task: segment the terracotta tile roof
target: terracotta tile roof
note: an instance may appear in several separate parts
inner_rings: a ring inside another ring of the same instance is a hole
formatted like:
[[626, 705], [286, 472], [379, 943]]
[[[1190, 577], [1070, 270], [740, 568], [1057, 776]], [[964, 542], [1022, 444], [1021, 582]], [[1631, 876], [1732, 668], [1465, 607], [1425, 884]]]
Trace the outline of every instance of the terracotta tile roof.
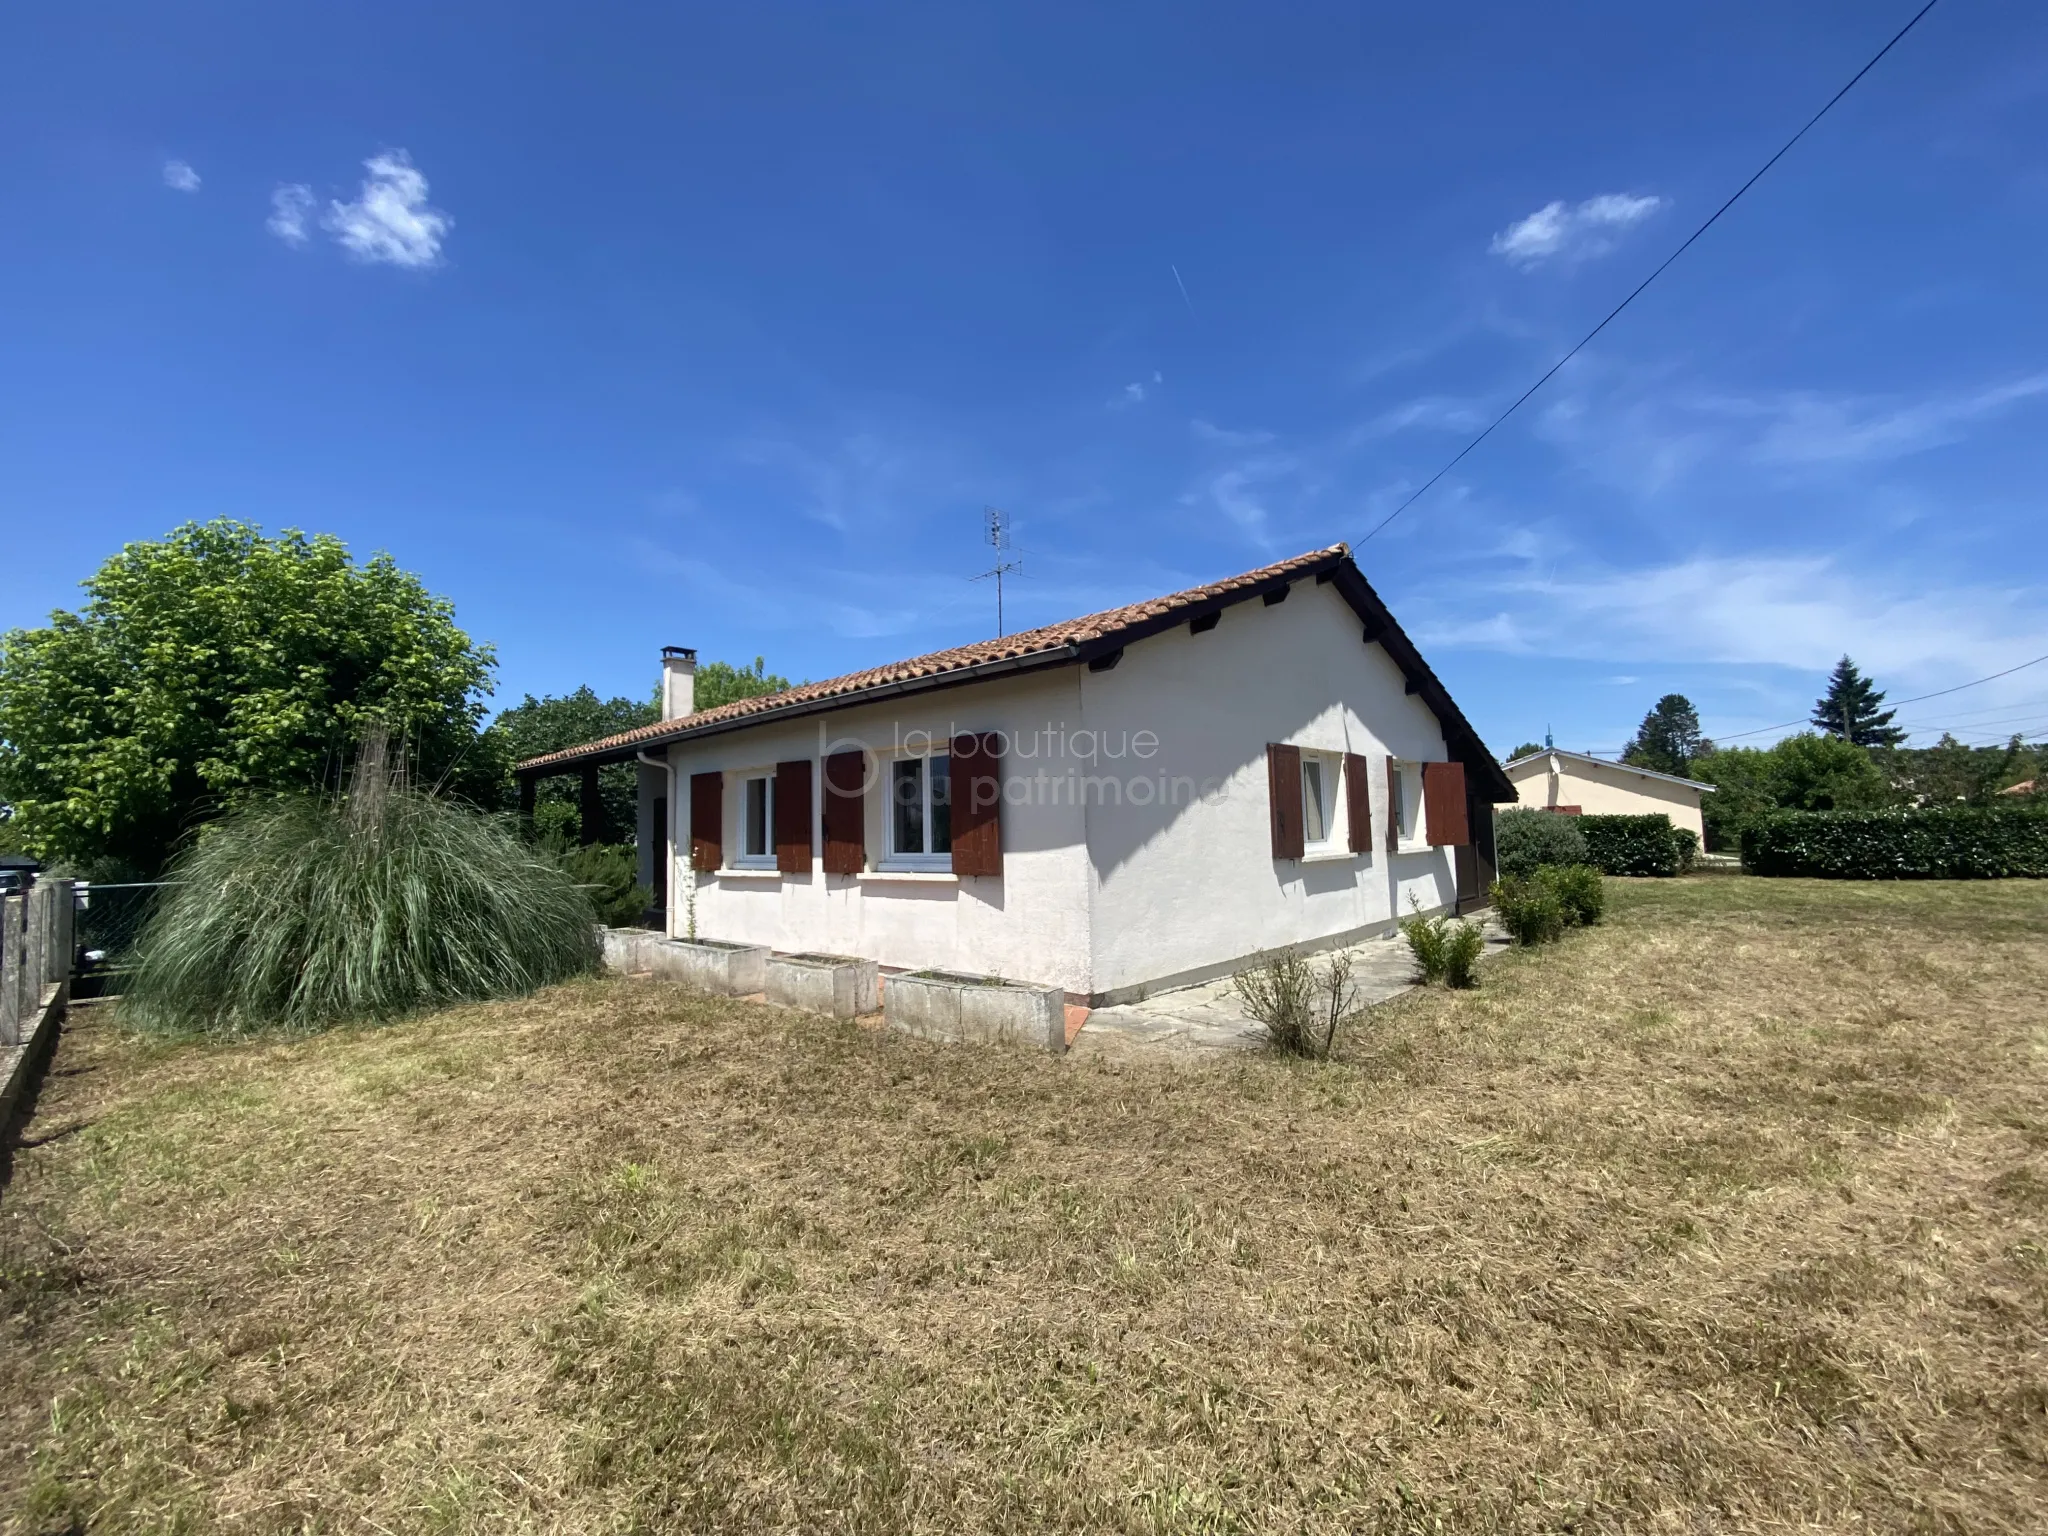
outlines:
[[521, 772], [576, 763], [592, 757], [679, 738], [753, 715], [811, 712], [826, 701], [895, 684], [923, 682], [1001, 662], [1018, 662], [1041, 656], [1050, 657], [1127, 632], [1192, 615], [1215, 603], [1247, 597], [1277, 582], [1332, 567], [1349, 557], [1348, 545], [1340, 544], [1288, 559], [1214, 583], [1090, 615], [735, 702], [670, 721], [657, 722], [596, 741], [529, 759], [516, 766]]

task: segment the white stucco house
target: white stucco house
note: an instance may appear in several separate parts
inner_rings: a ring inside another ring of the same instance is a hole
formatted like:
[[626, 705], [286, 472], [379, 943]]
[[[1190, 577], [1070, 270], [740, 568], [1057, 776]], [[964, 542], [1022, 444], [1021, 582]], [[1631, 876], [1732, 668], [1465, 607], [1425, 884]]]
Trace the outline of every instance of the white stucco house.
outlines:
[[1704, 840], [1701, 796], [1714, 791], [1714, 785], [1551, 747], [1510, 761], [1504, 771], [1516, 790], [1518, 804], [1570, 814], [1666, 814], [1676, 827], [1688, 828]]
[[1493, 873], [1492, 806], [1516, 791], [1341, 544], [1171, 596], [697, 712], [693, 707], [694, 652], [667, 649], [662, 721], [518, 765], [527, 805], [535, 778], [580, 772], [592, 800], [600, 764], [640, 762], [643, 876], [662, 896], [670, 934], [868, 958], [888, 969], [939, 968], [1060, 986], [1072, 1001], [1101, 1005], [1224, 974], [1277, 949], [1315, 951], [1384, 931], [1411, 911], [1480, 906]]

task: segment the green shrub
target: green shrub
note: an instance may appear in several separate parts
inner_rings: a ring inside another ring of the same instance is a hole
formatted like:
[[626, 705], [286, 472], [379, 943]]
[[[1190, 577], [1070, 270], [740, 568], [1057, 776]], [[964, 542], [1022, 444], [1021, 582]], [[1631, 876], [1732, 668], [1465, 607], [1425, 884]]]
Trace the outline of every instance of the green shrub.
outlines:
[[1691, 872], [1696, 862], [1700, 849], [1700, 835], [1689, 828], [1674, 826], [1673, 830], [1678, 849], [1679, 873]]
[[1564, 912], [1567, 924], [1573, 926], [1590, 926], [1599, 922], [1604, 913], [1605, 892], [1601, 871], [1590, 865], [1581, 864], [1568, 866], [1547, 866], [1537, 871], [1534, 880], [1553, 894]]
[[631, 845], [605, 844], [575, 845], [563, 844], [553, 850], [569, 878], [587, 894], [600, 922], [612, 927], [639, 925], [654, 902], [654, 892], [637, 882], [637, 852]]
[[1454, 988], [1474, 986], [1476, 964], [1484, 949], [1484, 934], [1478, 925], [1454, 919], [1447, 912], [1424, 917], [1419, 910], [1419, 901], [1415, 901], [1417, 914], [1399, 925], [1416, 961], [1422, 982], [1427, 986], [1441, 981]]
[[1498, 872], [1504, 876], [1529, 876], [1540, 866], [1581, 864], [1587, 862], [1587, 844], [1579, 823], [1582, 818], [1529, 807], [1511, 807], [1495, 813], [1495, 841]]
[[1460, 921], [1455, 926], [1444, 949], [1444, 982], [1452, 989], [1467, 989], [1477, 985], [1477, 965], [1484, 952], [1485, 940], [1482, 928], [1476, 923]]
[[1643, 815], [1588, 815], [1579, 817], [1585, 841], [1587, 862], [1609, 875], [1672, 876], [1680, 873], [1682, 865], [1681, 840], [1668, 816], [1660, 812]]
[[396, 784], [365, 795], [287, 797], [252, 807], [214, 822], [173, 866], [172, 883], [142, 934], [123, 1012], [144, 1027], [238, 1033], [267, 1028], [310, 1030], [351, 1019], [379, 1019], [450, 1002], [516, 995], [594, 968], [599, 956], [592, 904], [557, 863], [499, 820]]
[[1568, 923], [1568, 914], [1555, 889], [1550, 883], [1533, 876], [1508, 876], [1495, 882], [1491, 888], [1491, 900], [1500, 922], [1515, 943], [1526, 946], [1553, 941], [1561, 936]]
[[1963, 807], [1880, 812], [1778, 811], [1747, 828], [1741, 837], [1744, 868], [1755, 875], [1855, 879], [2048, 877], [2048, 815], [2039, 811]]

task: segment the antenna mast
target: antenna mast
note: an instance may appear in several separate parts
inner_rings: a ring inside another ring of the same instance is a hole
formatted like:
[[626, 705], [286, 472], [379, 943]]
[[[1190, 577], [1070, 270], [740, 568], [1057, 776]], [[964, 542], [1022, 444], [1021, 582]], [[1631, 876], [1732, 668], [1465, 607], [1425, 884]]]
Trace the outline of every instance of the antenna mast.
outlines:
[[985, 538], [995, 552], [995, 566], [971, 579], [976, 581], [993, 577], [995, 581], [998, 606], [998, 638], [1004, 634], [1003, 578], [1006, 573], [1022, 571], [1022, 560], [1004, 558], [1012, 552], [1008, 514], [1000, 509], [990, 506], [984, 508]]

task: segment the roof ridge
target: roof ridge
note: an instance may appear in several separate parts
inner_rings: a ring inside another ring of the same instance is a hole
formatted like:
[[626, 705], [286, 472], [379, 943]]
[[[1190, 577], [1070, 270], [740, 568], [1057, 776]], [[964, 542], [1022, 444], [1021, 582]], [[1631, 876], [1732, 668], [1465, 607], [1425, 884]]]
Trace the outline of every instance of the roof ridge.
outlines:
[[671, 736], [679, 736], [706, 726], [898, 682], [910, 681], [1074, 647], [1163, 616], [1236, 593], [1324, 561], [1349, 558], [1349, 545], [1341, 542], [1212, 582], [995, 638], [947, 648], [744, 699], [527, 759], [516, 765], [516, 770], [529, 770]]

